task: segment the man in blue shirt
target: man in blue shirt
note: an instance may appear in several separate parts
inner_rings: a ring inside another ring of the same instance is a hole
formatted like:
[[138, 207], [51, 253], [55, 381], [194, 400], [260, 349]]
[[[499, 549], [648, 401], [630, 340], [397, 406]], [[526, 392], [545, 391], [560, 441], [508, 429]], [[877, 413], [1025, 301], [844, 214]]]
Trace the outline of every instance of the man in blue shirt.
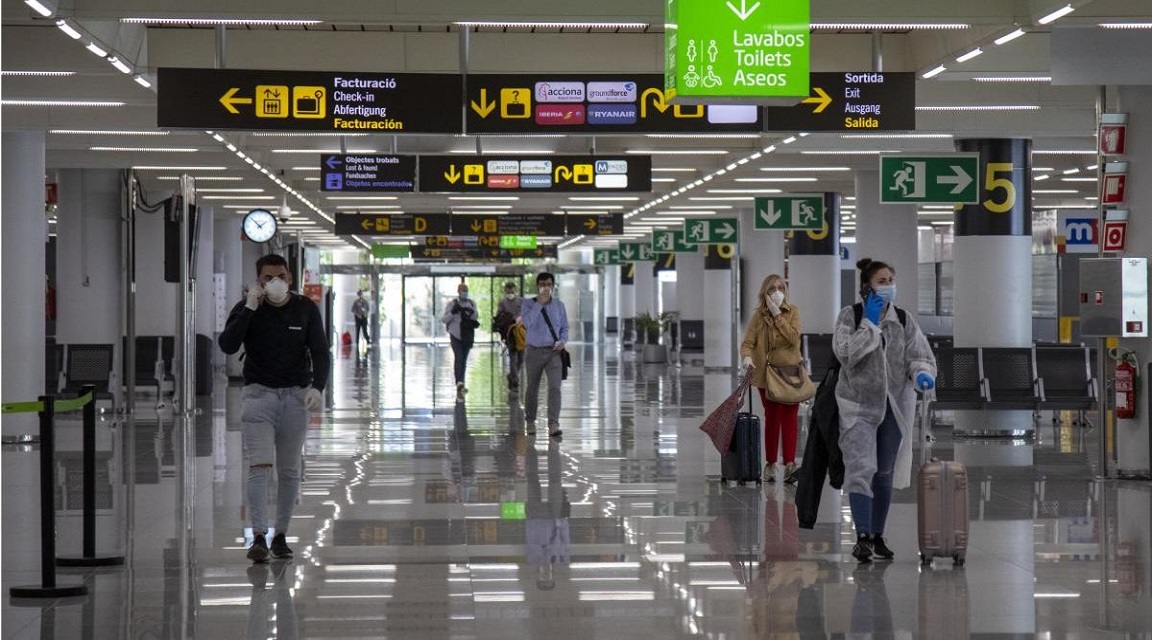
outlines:
[[563, 303], [554, 297], [555, 280], [551, 273], [544, 272], [537, 275], [536, 282], [538, 297], [522, 301], [519, 321], [525, 326], [527, 347], [524, 358], [527, 387], [524, 403], [527, 434], [535, 434], [539, 387], [542, 376], [546, 374], [548, 383], [548, 400], [547, 414], [549, 435], [558, 438], [562, 433], [559, 424], [561, 404], [561, 383], [564, 374], [562, 356], [569, 334], [568, 317]]

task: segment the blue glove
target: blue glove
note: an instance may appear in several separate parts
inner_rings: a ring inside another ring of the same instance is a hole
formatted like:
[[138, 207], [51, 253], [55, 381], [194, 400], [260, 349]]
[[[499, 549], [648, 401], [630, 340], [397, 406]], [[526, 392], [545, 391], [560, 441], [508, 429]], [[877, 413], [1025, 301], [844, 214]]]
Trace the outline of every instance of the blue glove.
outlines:
[[875, 325], [879, 326], [881, 315], [885, 305], [885, 301], [879, 296], [874, 293], [869, 293], [863, 304], [865, 317]]
[[917, 374], [916, 383], [917, 388], [921, 391], [926, 391], [934, 389], [935, 383], [931, 375], [925, 372], [921, 372]]

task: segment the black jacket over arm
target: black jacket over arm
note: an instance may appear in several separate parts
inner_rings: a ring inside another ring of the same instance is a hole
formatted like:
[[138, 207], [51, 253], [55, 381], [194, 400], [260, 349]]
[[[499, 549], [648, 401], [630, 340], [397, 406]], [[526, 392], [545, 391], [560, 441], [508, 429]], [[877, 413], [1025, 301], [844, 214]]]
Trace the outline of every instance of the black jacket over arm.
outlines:
[[796, 491], [796, 501], [799, 526], [807, 530], [815, 527], [822, 492], [826, 476], [833, 488], [838, 489], [843, 485], [844, 469], [842, 454], [838, 444], [839, 434], [839, 413], [835, 393], [835, 389], [839, 374], [839, 367], [832, 367], [827, 372], [816, 393], [812, 409], [810, 425]]

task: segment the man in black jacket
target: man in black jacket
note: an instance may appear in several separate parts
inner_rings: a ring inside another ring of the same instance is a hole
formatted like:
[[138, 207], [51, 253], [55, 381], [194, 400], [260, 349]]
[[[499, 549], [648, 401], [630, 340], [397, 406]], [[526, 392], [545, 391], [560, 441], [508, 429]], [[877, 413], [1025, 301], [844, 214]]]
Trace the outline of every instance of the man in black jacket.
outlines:
[[[247, 497], [254, 539], [246, 557], [255, 562], [264, 562], [271, 556], [278, 559], [292, 557], [292, 551], [286, 544], [286, 534], [299, 492], [302, 450], [306, 434], [308, 411], [319, 409], [330, 366], [329, 350], [319, 309], [309, 298], [288, 292], [292, 279], [285, 258], [271, 253], [256, 261], [258, 281], [248, 288], [245, 299], [234, 307], [219, 338], [220, 348], [229, 355], [245, 348], [241, 413], [243, 449], [248, 466]], [[271, 470], [275, 459], [278, 481], [275, 534], [270, 546], [267, 542], [267, 507]]]

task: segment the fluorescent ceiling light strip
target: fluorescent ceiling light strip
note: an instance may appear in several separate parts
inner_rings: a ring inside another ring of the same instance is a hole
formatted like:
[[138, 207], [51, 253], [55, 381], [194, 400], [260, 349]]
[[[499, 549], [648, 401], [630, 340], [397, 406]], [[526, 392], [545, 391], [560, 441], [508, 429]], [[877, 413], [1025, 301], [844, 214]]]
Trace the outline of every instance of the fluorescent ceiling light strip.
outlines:
[[887, 30], [896, 31], [925, 30], [958, 30], [970, 28], [971, 24], [965, 23], [810, 23], [811, 30], [854, 30], [877, 31]]
[[64, 19], [60, 19], [55, 23], [58, 28], [72, 39], [80, 39], [83, 35]]
[[[192, 178], [196, 181], [239, 181], [243, 180], [243, 178], [236, 176], [195, 176]], [[158, 176], [154, 179], [166, 181], [175, 181], [181, 178], [178, 176]]]
[[672, 183], [676, 182], [676, 178], [663, 178], [657, 177], [650, 180], [655, 183]]
[[187, 147], [157, 147], [153, 148], [147, 147], [123, 147], [101, 146], [93, 146], [88, 148], [91, 151], [116, 152], [149, 153], [155, 152], [158, 153], [191, 153], [200, 151], [199, 149]]
[[113, 56], [106, 59], [115, 68], [125, 74], [131, 74], [133, 70], [117, 56]]
[[922, 79], [929, 79], [934, 77], [944, 72], [946, 69], [945, 65], [940, 65], [922, 74]]
[[121, 130], [93, 130], [71, 129], [54, 129], [49, 131], [50, 134], [61, 135], [129, 135], [152, 136], [165, 136], [170, 135], [171, 131], [143, 131]]
[[130, 169], [144, 171], [223, 171], [229, 169], [224, 166], [164, 166], [143, 165], [139, 166], [132, 166]]
[[[675, 210], [700, 210], [700, 205], [672, 205], [667, 208]], [[707, 205], [715, 209], [731, 209], [734, 207], [730, 205]], [[690, 200], [702, 200], [699, 198], [690, 198]], [[706, 201], [710, 199], [702, 199]]]
[[37, 106], [82, 107], [123, 107], [126, 103], [121, 101], [99, 100], [77, 100], [55, 99], [1, 99], [0, 105], [7, 106]]
[[489, 28], [580, 28], [594, 29], [598, 28], [611, 29], [647, 29], [651, 23], [643, 22], [528, 22], [476, 21], [457, 21], [452, 24], [464, 27]]
[[346, 133], [324, 132], [254, 132], [247, 135], [258, 137], [365, 137], [371, 134], [363, 133]]
[[721, 133], [711, 134], [689, 133], [654, 133], [650, 134], [644, 134], [644, 137], [662, 139], [759, 139], [761, 135], [757, 134]]
[[758, 170], [765, 172], [794, 172], [798, 173], [811, 172], [844, 172], [851, 171], [850, 167], [837, 166], [833, 167], [762, 167]]
[[17, 76], [40, 77], [63, 77], [76, 75], [77, 71], [56, 71], [16, 70], [4, 70], [0, 72], [0, 76]]
[[1041, 105], [926, 105], [914, 107], [918, 111], [940, 112], [947, 111], [1034, 111], [1041, 110]]
[[1032, 150], [1033, 155], [1096, 155], [1098, 150], [1092, 149], [1087, 149], [1083, 150]]
[[604, 196], [572, 196], [567, 199], [570, 201], [586, 201], [609, 202], [614, 202], [637, 201], [641, 198], [634, 196], [622, 196], [618, 197]]
[[92, 53], [97, 56], [104, 59], [107, 55], [107, 51], [102, 48], [94, 42], [89, 42], [85, 48]]
[[734, 182], [757, 183], [771, 183], [794, 182], [816, 182], [818, 178], [810, 177], [752, 177], [750, 178], [735, 178]]
[[975, 82], [1000, 83], [1051, 82], [1051, 76], [981, 76], [972, 78]]
[[43, 17], [47, 18], [53, 16], [54, 10], [46, 6], [37, 0], [24, 0], [24, 3]]
[[141, 75], [134, 76], [134, 81], [141, 86], [145, 88], [151, 88], [152, 84], [148, 79]]
[[1076, 194], [1080, 192], [1075, 189], [1033, 189], [1032, 192], [1034, 194]]
[[512, 209], [515, 205], [467, 205], [463, 208], [471, 209], [498, 210], [505, 210]]
[[823, 151], [801, 151], [801, 155], [875, 155], [891, 153], [901, 153], [897, 150], [825, 150]]
[[520, 200], [520, 196], [451, 196], [447, 199], [455, 201], [516, 201]]
[[317, 166], [296, 166], [291, 168], [291, 170], [298, 171], [314, 171], [319, 172], [321, 169]]
[[1003, 45], [1022, 36], [1026, 33], [1023, 29], [1016, 29], [994, 40], [994, 45]]
[[839, 137], [843, 139], [952, 139], [955, 135], [947, 133], [895, 133], [887, 134], [879, 133], [877, 134], [843, 134]]
[[398, 196], [327, 196], [327, 200], [344, 201], [393, 201], [398, 200]]
[[975, 58], [982, 54], [984, 51], [978, 47], [956, 58], [956, 62], [962, 63]]
[[305, 26], [321, 24], [322, 20], [295, 19], [251, 18], [190, 18], [168, 17], [126, 17], [119, 20], [123, 23], [130, 24], [159, 25], [179, 25], [186, 24], [191, 25], [234, 26]]
[[748, 194], [759, 195], [767, 192], [766, 190], [758, 189], [732, 189], [723, 188], [719, 189], [708, 189], [706, 193], [721, 194]]
[[1105, 29], [1152, 29], [1152, 22], [1113, 22], [1109, 23], [1099, 23], [1098, 26]]
[[1038, 23], [1042, 25], [1047, 25], [1071, 13], [1075, 10], [1070, 3], [1058, 9], [1039, 19]]
[[243, 200], [264, 201], [277, 199], [276, 196], [268, 195], [264, 196], [243, 194], [245, 195], [214, 195], [200, 196], [201, 199], [208, 200], [232, 200], [230, 201]]
[[[741, 197], [733, 196], [727, 196], [723, 197], [688, 197], [689, 201], [709, 203], [714, 202], [746, 202], [754, 199], [752, 196]], [[763, 189], [756, 192], [766, 194], [777, 194], [782, 193], [782, 189]]]
[[663, 167], [657, 168], [655, 167], [651, 170], [654, 172], [694, 172], [698, 171], [694, 168], [682, 167]]
[[388, 210], [401, 209], [402, 205], [339, 205], [335, 207], [338, 210]]
[[1067, 177], [1059, 179], [1063, 182], [1097, 182], [1097, 177]]
[[628, 149], [625, 153], [633, 155], [725, 155], [731, 152], [727, 150], [705, 149], [679, 149], [675, 150], [669, 149], [655, 149], [651, 150], [639, 149]]
[[230, 187], [226, 188], [222, 187], [220, 188], [197, 188], [197, 193], [264, 193], [266, 189], [254, 187], [252, 188], [243, 187], [233, 188]]
[[362, 154], [367, 154], [376, 153], [376, 149], [370, 149], [362, 148], [356, 149], [350, 148], [345, 150], [337, 149], [273, 149], [271, 153], [278, 154], [341, 154], [346, 153], [351, 154], [355, 153]]

